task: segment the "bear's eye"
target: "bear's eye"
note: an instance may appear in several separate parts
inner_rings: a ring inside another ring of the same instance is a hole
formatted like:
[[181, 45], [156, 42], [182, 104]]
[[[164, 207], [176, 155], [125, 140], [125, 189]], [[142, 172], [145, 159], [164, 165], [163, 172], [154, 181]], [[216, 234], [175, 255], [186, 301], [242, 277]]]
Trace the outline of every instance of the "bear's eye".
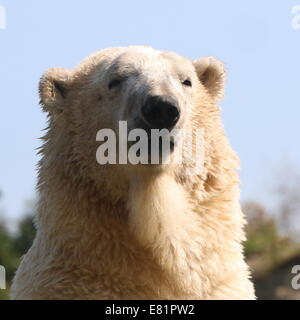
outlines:
[[187, 79], [181, 83], [186, 86], [190, 86], [191, 87], [192, 86], [192, 82], [188, 79]]
[[108, 88], [111, 89], [118, 86], [122, 81], [122, 79], [115, 79], [111, 81], [110, 81], [108, 85]]

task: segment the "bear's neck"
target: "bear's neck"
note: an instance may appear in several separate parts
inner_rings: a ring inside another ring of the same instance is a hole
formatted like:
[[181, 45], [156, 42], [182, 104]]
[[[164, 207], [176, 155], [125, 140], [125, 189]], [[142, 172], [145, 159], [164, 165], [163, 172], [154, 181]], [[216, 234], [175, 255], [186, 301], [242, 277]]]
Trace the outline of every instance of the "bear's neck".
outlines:
[[66, 171], [62, 152], [55, 154], [47, 155], [41, 160], [39, 183], [40, 197], [38, 219], [38, 240], [44, 243], [43, 248], [47, 250], [50, 255], [60, 255], [62, 259], [66, 250], [70, 249], [75, 260], [84, 264], [89, 263], [93, 266], [101, 264], [101, 259], [119, 264], [129, 259], [138, 265], [140, 260], [146, 261], [150, 268], [160, 268], [162, 272], [174, 276], [191, 274], [191, 278], [183, 275], [181, 283], [176, 284], [192, 291], [198, 289], [193, 287], [193, 283], [208, 285], [197, 278], [210, 270], [201, 270], [204, 261], [210, 261], [215, 264], [219, 265], [226, 262], [221, 255], [211, 256], [220, 247], [226, 248], [225, 253], [241, 250], [234, 241], [240, 242], [244, 237], [242, 228], [243, 224], [243, 218], [238, 205], [238, 195], [237, 178], [233, 177], [225, 190], [221, 191], [211, 199], [199, 202], [196, 196], [192, 196], [183, 184], [178, 183], [168, 171], [157, 174], [147, 175], [140, 173], [133, 175], [126, 181], [126, 193], [121, 197], [115, 198], [103, 197], [105, 185], [96, 186], [92, 181], [78, 182], [76, 178], [76, 166]]

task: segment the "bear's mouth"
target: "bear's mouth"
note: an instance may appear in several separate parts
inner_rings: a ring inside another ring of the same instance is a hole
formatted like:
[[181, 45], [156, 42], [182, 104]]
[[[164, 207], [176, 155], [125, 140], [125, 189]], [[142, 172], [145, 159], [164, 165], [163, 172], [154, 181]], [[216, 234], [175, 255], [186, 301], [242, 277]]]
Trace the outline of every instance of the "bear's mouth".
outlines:
[[163, 164], [166, 159], [171, 155], [175, 148], [175, 144], [174, 139], [166, 139], [162, 136], [158, 137], [155, 141], [151, 139], [151, 134], [146, 138], [148, 139], [143, 139], [139, 138], [135, 141], [128, 141], [128, 150], [136, 144], [139, 144], [141, 147], [136, 150], [136, 156], [140, 158], [142, 164], [152, 164], [156, 165], [159, 164]]
[[[146, 122], [142, 119], [140, 117], [136, 117], [129, 127], [128, 130], [128, 142], [127, 149], [129, 161], [131, 164], [130, 158], [136, 156], [139, 160], [132, 161], [137, 164], [162, 164], [175, 149], [175, 139], [170, 135], [170, 131], [166, 129], [162, 132], [161, 130], [154, 128], [150, 128]], [[133, 130], [136, 132], [140, 132], [133, 141], [129, 140], [130, 134]]]
[[[159, 153], [160, 155], [164, 150], [164, 143], [168, 143], [163, 141], [163, 137], [159, 137], [158, 141], [158, 145], [153, 146], [151, 137], [149, 137], [147, 145], [148, 151], [148, 155]], [[172, 151], [173, 153], [175, 146], [175, 144], [173, 140], [170, 140], [168, 146], [167, 147], [171, 153]]]

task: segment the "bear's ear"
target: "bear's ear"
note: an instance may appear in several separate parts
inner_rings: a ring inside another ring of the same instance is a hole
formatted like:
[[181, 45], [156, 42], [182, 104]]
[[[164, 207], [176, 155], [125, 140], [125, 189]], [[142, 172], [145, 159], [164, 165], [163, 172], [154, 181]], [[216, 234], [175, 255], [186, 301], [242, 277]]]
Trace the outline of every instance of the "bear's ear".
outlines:
[[71, 76], [72, 72], [67, 70], [63, 68], [52, 68], [45, 72], [41, 79], [39, 84], [39, 88], [40, 102], [42, 106], [44, 111], [48, 112], [51, 114], [61, 113], [63, 110], [68, 93], [70, 89], [71, 83]]
[[218, 100], [222, 98], [224, 93], [225, 80], [226, 76], [225, 68], [222, 62], [218, 60], [213, 57], [205, 57], [200, 59], [192, 61], [195, 68], [200, 81], [205, 86], [207, 90], [214, 100]]

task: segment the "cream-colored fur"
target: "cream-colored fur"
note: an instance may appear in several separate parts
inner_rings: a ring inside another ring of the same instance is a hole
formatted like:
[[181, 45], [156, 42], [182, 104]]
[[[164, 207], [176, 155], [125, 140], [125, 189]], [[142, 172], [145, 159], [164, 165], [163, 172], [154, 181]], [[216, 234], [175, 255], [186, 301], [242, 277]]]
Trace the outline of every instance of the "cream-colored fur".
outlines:
[[[45, 111], [49, 113], [49, 127], [41, 149], [42, 159], [39, 165], [39, 187], [40, 197], [36, 222], [38, 231], [32, 247], [23, 259], [15, 277], [11, 295], [15, 299], [254, 299], [253, 285], [249, 279], [248, 267], [244, 261], [242, 243], [245, 239], [243, 230], [244, 220], [239, 203], [238, 159], [230, 147], [222, 127], [219, 108], [216, 103], [223, 93], [225, 72], [222, 63], [211, 57], [191, 62], [173, 53], [164, 52], [145, 47], [129, 47], [102, 50], [83, 61], [74, 71], [53, 68], [45, 74], [40, 83], [41, 102]], [[180, 165], [160, 166], [106, 165], [100, 166], [95, 160], [97, 144], [95, 140], [96, 132], [102, 128], [116, 129], [118, 120], [126, 120], [132, 125], [132, 119], [146, 93], [162, 94], [166, 92], [176, 97], [182, 109], [181, 128], [200, 128], [204, 130], [204, 160], [200, 173], [193, 175], [187, 175], [187, 159]], [[113, 73], [127, 73], [133, 74], [119, 92], [107, 89], [107, 84]], [[182, 88], [181, 81], [188, 75], [193, 84], [192, 88]]]

